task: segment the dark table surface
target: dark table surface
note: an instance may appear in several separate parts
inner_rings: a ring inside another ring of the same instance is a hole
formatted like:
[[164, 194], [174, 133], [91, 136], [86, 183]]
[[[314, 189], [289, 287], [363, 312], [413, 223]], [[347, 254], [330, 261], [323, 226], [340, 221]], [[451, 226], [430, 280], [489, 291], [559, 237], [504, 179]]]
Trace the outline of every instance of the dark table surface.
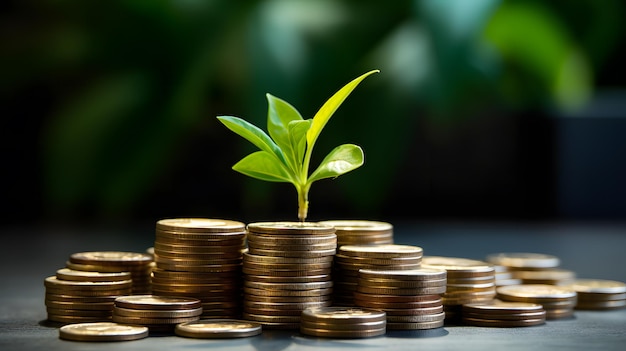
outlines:
[[[305, 336], [296, 331], [264, 331], [261, 335], [247, 338], [213, 340], [184, 338], [173, 336], [153, 336], [137, 341], [106, 343], [71, 342], [59, 339], [59, 330], [45, 323], [44, 289], [43, 280], [63, 266], [71, 253], [83, 251], [102, 251], [109, 250], [142, 252], [154, 244], [154, 224], [117, 227], [89, 226], [77, 227], [49, 226], [5, 228], [2, 232], [2, 254], [0, 258], [0, 350], [196, 350], [210, 348], [214, 350], [332, 350], [349, 348], [371, 350], [385, 349], [404, 350], [536, 350], [626, 350], [626, 309], [603, 311], [576, 311], [573, 318], [548, 321], [542, 326], [515, 328], [493, 328], [466, 326], [446, 326], [442, 328], [410, 332], [390, 331], [384, 336], [360, 339], [328, 339]], [[488, 254], [503, 252], [530, 252], [550, 254], [561, 258], [561, 268], [572, 270], [581, 278], [607, 279], [626, 282], [625, 252], [626, 248], [626, 224], [572, 223], [394, 223], [395, 243], [422, 246], [425, 255], [484, 259]]]

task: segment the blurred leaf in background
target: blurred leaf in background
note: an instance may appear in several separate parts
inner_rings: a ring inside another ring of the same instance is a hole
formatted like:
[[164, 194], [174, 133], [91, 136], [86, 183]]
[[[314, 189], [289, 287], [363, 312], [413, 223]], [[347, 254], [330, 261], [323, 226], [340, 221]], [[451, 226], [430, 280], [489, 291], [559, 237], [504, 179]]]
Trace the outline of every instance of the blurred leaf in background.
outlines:
[[[308, 119], [334, 91], [361, 72], [378, 67], [382, 72], [341, 107], [316, 146], [322, 155], [341, 142], [362, 145], [366, 157], [365, 166], [337, 181], [324, 182], [310, 194], [314, 208], [326, 207], [328, 211], [310, 215], [319, 218], [343, 210], [338, 216], [361, 214], [374, 217], [394, 207], [394, 191], [426, 203], [438, 194], [432, 190], [439, 163], [422, 146], [443, 147], [464, 130], [478, 130], [476, 138], [494, 141], [486, 147], [497, 150], [499, 140], [510, 137], [496, 126], [482, 128], [485, 119], [513, 116], [521, 111], [573, 110], [583, 105], [602, 84], [624, 85], [624, 80], [615, 76], [623, 36], [624, 7], [621, 1], [416, 0], [384, 1], [314, 0], [213, 1], [191, 0], [85, 2], [76, 0], [6, 1], [0, 20], [2, 114], [6, 121], [3, 149], [16, 172], [5, 172], [7, 217], [22, 218], [34, 215], [53, 218], [147, 218], [195, 215], [237, 217], [243, 220], [283, 216], [292, 219], [290, 189], [234, 175], [229, 165], [252, 149], [223, 130], [213, 118], [220, 114], [238, 115], [259, 126], [266, 118], [266, 92], [290, 102]], [[450, 149], [456, 157], [442, 161], [453, 163], [468, 157], [462, 150]], [[450, 175], [450, 190], [470, 173]]]

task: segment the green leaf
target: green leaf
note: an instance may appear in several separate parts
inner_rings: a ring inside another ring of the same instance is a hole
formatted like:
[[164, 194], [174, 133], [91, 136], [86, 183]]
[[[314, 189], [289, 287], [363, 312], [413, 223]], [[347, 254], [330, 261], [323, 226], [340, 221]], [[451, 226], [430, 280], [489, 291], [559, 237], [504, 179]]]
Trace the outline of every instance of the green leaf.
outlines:
[[304, 156], [306, 149], [306, 132], [310, 129], [312, 122], [311, 118], [306, 120], [298, 121], [294, 121], [290, 122], [288, 127], [289, 131], [290, 146], [290, 150], [295, 160], [297, 167], [296, 174], [299, 174], [302, 170], [302, 164]]
[[379, 70], [372, 70], [356, 78], [344, 86], [339, 90], [330, 98], [326, 101], [313, 118], [313, 122], [311, 127], [307, 133], [307, 142], [309, 150], [311, 150], [323, 128], [334, 113], [343, 102], [362, 80], [371, 74], [379, 72]]
[[318, 180], [326, 178], [333, 178], [360, 167], [364, 162], [364, 154], [362, 150], [359, 146], [352, 144], [344, 144], [333, 149], [324, 159], [319, 166], [308, 179], [308, 184]]
[[276, 156], [277, 159], [286, 164], [285, 156], [280, 148], [276, 144], [264, 131], [250, 123], [238, 117], [226, 116], [218, 116], [217, 118], [229, 129], [249, 141], [260, 149]]
[[273, 140], [283, 152], [292, 170], [296, 173], [303, 159], [297, 157], [297, 150], [294, 149], [290, 139], [289, 123], [296, 121], [302, 121], [303, 119], [298, 111], [291, 105], [285, 101], [270, 94], [266, 94], [268, 103], [267, 127], [270, 136]]
[[234, 165], [232, 169], [248, 176], [265, 181], [278, 182], [292, 182], [292, 178], [282, 162], [277, 159], [273, 154], [265, 151], [257, 151], [247, 156]]

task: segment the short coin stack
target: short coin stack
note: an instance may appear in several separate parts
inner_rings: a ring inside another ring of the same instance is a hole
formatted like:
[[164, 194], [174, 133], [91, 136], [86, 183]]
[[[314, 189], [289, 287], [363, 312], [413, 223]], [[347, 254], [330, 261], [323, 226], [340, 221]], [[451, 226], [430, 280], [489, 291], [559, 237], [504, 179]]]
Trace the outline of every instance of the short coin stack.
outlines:
[[357, 290], [354, 294], [355, 303], [357, 306], [382, 310], [387, 314], [387, 330], [411, 330], [439, 328], [443, 326], [445, 317], [441, 295], [446, 291], [446, 270], [418, 268], [410, 270], [375, 270], [363, 269], [359, 270], [359, 277]]
[[337, 248], [346, 245], [371, 245], [394, 244], [393, 229], [393, 225], [387, 222], [362, 220], [326, 220], [318, 223], [328, 224], [335, 227], [337, 238]]
[[485, 260], [490, 263], [496, 266], [502, 267], [511, 274], [512, 278], [521, 280], [521, 284], [546, 284], [555, 285], [566, 284], [575, 278], [575, 272], [561, 268], [559, 268], [560, 263], [560, 259], [553, 255], [538, 253], [515, 252], [497, 253], [487, 255]]
[[175, 326], [180, 323], [195, 321], [199, 320], [202, 310], [202, 305], [200, 300], [192, 298], [176, 297], [169, 297], [149, 295], [133, 295], [131, 296], [122, 296], [115, 299], [115, 305], [112, 317], [113, 322], [129, 325], [149, 327], [150, 332], [174, 332]]
[[340, 338], [361, 338], [378, 336], [386, 334], [386, 317], [385, 312], [372, 309], [353, 307], [323, 307], [305, 309], [302, 313], [300, 331], [302, 334], [319, 337]]
[[546, 319], [546, 312], [540, 304], [524, 302], [508, 302], [495, 299], [487, 303], [482, 303], [464, 304], [462, 314], [463, 324], [484, 327], [524, 327], [544, 324]]
[[446, 313], [446, 323], [452, 324], [461, 323], [462, 305], [468, 303], [487, 302], [492, 300], [496, 295], [495, 274], [495, 270], [494, 266], [482, 261], [464, 258], [435, 256], [424, 256], [421, 267], [434, 269], [434, 268], [447, 270], [447, 284], [446, 291], [443, 295], [443, 299], [444, 309]]
[[586, 310], [606, 310], [617, 309], [626, 307], [626, 284], [622, 282], [618, 281], [599, 279], [577, 279], [564, 286], [577, 291], [577, 303], [575, 309]]
[[332, 304], [333, 281], [331, 275], [331, 269], [334, 255], [336, 251], [336, 239], [335, 230], [331, 225], [307, 222], [260, 222], [248, 224], [248, 251], [244, 256], [243, 264], [244, 282], [244, 294], [243, 319], [257, 322], [269, 329], [298, 329], [302, 311], [307, 308], [328, 306]]
[[151, 276], [153, 259], [151, 255], [144, 253], [117, 251], [93, 251], [91, 252], [81, 252], [72, 254], [66, 264], [67, 268], [75, 270], [112, 273], [117, 272], [130, 272], [132, 281], [132, 294], [143, 294], [150, 293], [151, 289]]
[[130, 294], [132, 283], [129, 273], [104, 273], [75, 271], [68, 269], [58, 269], [56, 276], [45, 277], [44, 284], [46, 289], [45, 302], [48, 320], [60, 323], [74, 323], [107, 321], [111, 320], [114, 299], [119, 296]]
[[262, 325], [254, 322], [241, 320], [229, 319], [206, 319], [192, 322], [187, 322], [176, 325], [175, 334], [179, 336], [191, 338], [214, 339], [221, 338], [238, 338], [254, 336], [261, 334], [262, 330]]
[[[419, 268], [422, 260], [423, 250], [421, 247], [409, 245], [385, 244], [387, 245], [344, 245], [339, 247], [336, 255], [333, 275], [335, 282], [334, 304], [340, 306], [354, 306], [354, 292], [358, 289], [359, 273], [359, 269], [388, 270], [409, 270]], [[378, 290], [368, 287], [362, 287], [362, 292], [369, 293], [373, 293]]]
[[203, 318], [238, 318], [241, 314], [241, 279], [242, 257], [245, 246], [245, 224], [236, 221], [216, 219], [192, 218], [160, 219], [156, 225], [156, 232], [154, 251], [156, 266], [152, 273], [153, 295], [191, 297], [199, 299], [203, 307]]
[[557, 286], [546, 284], [524, 284], [520, 285], [502, 286], [497, 288], [497, 297], [499, 300], [516, 302], [528, 302], [542, 305], [546, 312], [546, 319], [550, 320], [571, 317], [573, 316], [577, 300], [577, 295], [576, 291], [570, 288]]

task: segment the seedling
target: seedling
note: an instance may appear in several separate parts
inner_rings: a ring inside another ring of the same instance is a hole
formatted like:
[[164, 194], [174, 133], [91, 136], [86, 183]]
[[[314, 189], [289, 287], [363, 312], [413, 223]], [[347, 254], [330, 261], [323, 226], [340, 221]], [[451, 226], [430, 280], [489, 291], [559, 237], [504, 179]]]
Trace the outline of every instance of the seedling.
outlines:
[[269, 137], [263, 130], [240, 118], [231, 116], [221, 116], [217, 117], [227, 128], [249, 141], [260, 149], [245, 157], [232, 167], [235, 171], [260, 180], [275, 182], [290, 182], [295, 186], [298, 196], [298, 217], [301, 222], [305, 222], [308, 212], [308, 193], [313, 182], [327, 178], [334, 178], [360, 167], [364, 162], [364, 152], [357, 144], [343, 144], [333, 149], [323, 160], [316, 170], [309, 175], [310, 160], [314, 145], [324, 127], [333, 114], [358, 84], [371, 74], [379, 72], [379, 70], [372, 70], [354, 79], [339, 90], [325, 102], [312, 119], [304, 119], [294, 107], [285, 101], [270, 94], [266, 94], [268, 103], [267, 126]]

